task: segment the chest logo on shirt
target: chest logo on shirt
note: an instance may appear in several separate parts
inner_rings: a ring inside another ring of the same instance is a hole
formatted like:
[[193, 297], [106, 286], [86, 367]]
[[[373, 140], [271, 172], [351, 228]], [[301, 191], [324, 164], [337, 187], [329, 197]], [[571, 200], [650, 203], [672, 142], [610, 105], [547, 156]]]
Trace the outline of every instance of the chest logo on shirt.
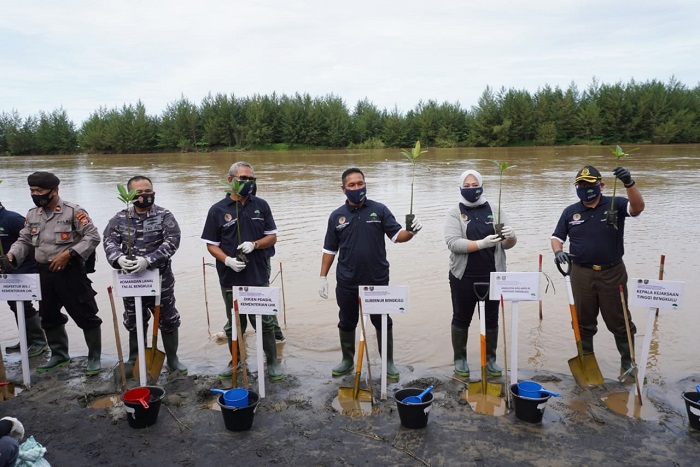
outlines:
[[464, 223], [469, 223], [470, 220], [468, 215], [461, 213], [461, 218]]
[[574, 221], [578, 221], [582, 218], [581, 217], [580, 213], [577, 213], [573, 215], [573, 219]]
[[70, 233], [68, 232], [61, 232], [60, 235], [60, 239], [65, 241], [70, 239]]
[[336, 226], [336, 230], [339, 231], [343, 229], [349, 225], [349, 224], [347, 221], [346, 217], [342, 216], [338, 218], [338, 225]]
[[377, 214], [375, 213], [377, 212], [372, 212], [369, 217], [371, 217], [365, 222], [368, 223], [381, 223], [381, 219], [379, 219]]
[[227, 213], [224, 216], [224, 217], [225, 222], [229, 222], [233, 219], [232, 218], [231, 214]]

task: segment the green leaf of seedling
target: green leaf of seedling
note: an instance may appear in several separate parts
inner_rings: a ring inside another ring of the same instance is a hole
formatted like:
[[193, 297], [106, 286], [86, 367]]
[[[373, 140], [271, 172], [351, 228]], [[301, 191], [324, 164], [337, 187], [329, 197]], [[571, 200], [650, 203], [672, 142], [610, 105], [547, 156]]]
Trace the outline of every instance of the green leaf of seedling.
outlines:
[[412, 163], [416, 163], [417, 158], [421, 155], [428, 152], [427, 150], [421, 150], [420, 141], [417, 141], [414, 148], [408, 149], [401, 149], [401, 153], [408, 161]]
[[245, 185], [251, 182], [247, 180], [241, 181], [234, 179], [230, 182], [226, 181], [219, 181], [219, 183], [228, 188], [226, 191], [229, 195], [234, 193], [239, 194]]
[[117, 186], [119, 195], [118, 199], [125, 203], [127, 205], [134, 200], [137, 194], [137, 190], [132, 190], [128, 191], [123, 185], [119, 184]]
[[611, 152], [615, 155], [618, 160], [623, 158], [624, 157], [629, 155], [629, 153], [639, 150], [639, 148], [633, 148], [628, 150], [628, 152], [624, 152], [622, 148], [618, 145], [613, 151], [611, 148]]

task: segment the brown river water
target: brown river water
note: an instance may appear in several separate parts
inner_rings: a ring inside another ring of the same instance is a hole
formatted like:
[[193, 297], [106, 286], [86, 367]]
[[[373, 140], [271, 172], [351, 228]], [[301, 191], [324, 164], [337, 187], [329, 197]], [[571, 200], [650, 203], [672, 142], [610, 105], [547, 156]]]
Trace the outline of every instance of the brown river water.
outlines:
[[[306, 360], [328, 363], [329, 370], [340, 357], [337, 329], [337, 309], [334, 298], [334, 265], [329, 276], [331, 294], [327, 301], [317, 295], [322, 245], [328, 214], [344, 202], [340, 179], [343, 170], [356, 165], [365, 172], [369, 197], [388, 205], [402, 225], [409, 209], [411, 166], [396, 149], [365, 151], [318, 151], [74, 156], [0, 157], [0, 200], [6, 208], [25, 214], [32, 206], [25, 177], [35, 170], [49, 170], [61, 177], [60, 196], [85, 207], [102, 234], [109, 218], [122, 208], [115, 187], [137, 173], [153, 178], [157, 203], [173, 211], [182, 229], [181, 247], [173, 259], [177, 304], [182, 317], [180, 356], [192, 373], [214, 374], [228, 359], [227, 349], [208, 334], [204, 287], [205, 274], [212, 335], [222, 330], [225, 317], [215, 269], [201, 264], [213, 262], [200, 236], [208, 208], [224, 195], [218, 180], [224, 180], [231, 162], [246, 160], [256, 168], [259, 195], [270, 203], [279, 231], [271, 275], [276, 276], [282, 265], [286, 306], [279, 318], [285, 332], [284, 363], [289, 370]], [[483, 173], [487, 200], [498, 200], [498, 172], [491, 160], [507, 161], [515, 166], [504, 173], [502, 203], [518, 236], [518, 246], [508, 251], [508, 271], [537, 271], [539, 255], [543, 255], [543, 272], [553, 280], [542, 300], [543, 320], [539, 321], [538, 302], [522, 302], [519, 306], [519, 368], [569, 373], [567, 360], [576, 355], [564, 279], [554, 266], [549, 239], [562, 209], [576, 200], [573, 177], [582, 165], [594, 164], [604, 175], [608, 195], [613, 187], [611, 171], [618, 163], [607, 147], [557, 147], [549, 148], [494, 148], [430, 149], [416, 173], [414, 211], [425, 228], [407, 244], [392, 244], [387, 239], [392, 285], [410, 286], [409, 313], [395, 317], [395, 360], [399, 368], [416, 367], [451, 375], [452, 353], [450, 338], [451, 309], [448, 280], [448, 252], [442, 237], [446, 209], [459, 200], [458, 175], [470, 167]], [[694, 307], [700, 300], [697, 248], [697, 220], [700, 216], [700, 145], [644, 146], [622, 161], [631, 171], [646, 201], [646, 210], [637, 220], [627, 220], [625, 261], [631, 278], [658, 279], [660, 255], [665, 255], [665, 279], [686, 282], [680, 311], [662, 310], [655, 325], [647, 375], [650, 382], [674, 381], [698, 374], [700, 315]], [[97, 271], [92, 277], [103, 322], [103, 367], [112, 366], [118, 360], [107, 289], [113, 276], [99, 245]], [[616, 378], [620, 360], [611, 336], [600, 319], [595, 352], [605, 378]], [[4, 347], [17, 341], [17, 330], [8, 306], [0, 306], [0, 341]], [[68, 324], [71, 356], [87, 355], [83, 335], [72, 320]], [[648, 309], [631, 308], [638, 331], [638, 347], [647, 328]], [[475, 369], [478, 365], [478, 325], [474, 321], [468, 346], [469, 360]], [[371, 355], [378, 361], [374, 330], [368, 330]], [[506, 327], [510, 342], [512, 305], [506, 303]], [[122, 344], [126, 352], [126, 331], [120, 326]], [[279, 275], [271, 285], [281, 287]], [[119, 315], [124, 307], [117, 299]]]

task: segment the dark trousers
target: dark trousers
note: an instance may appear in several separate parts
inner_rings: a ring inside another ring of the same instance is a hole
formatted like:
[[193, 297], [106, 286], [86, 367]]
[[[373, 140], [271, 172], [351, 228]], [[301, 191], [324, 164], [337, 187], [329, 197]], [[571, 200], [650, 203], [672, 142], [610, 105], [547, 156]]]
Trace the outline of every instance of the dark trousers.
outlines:
[[636, 334], [636, 326], [632, 323], [627, 304], [627, 285], [628, 277], [624, 262], [614, 267], [603, 271], [598, 271], [573, 264], [571, 271], [571, 284], [582, 337], [593, 337], [597, 332], [597, 318], [599, 311], [609, 331], [615, 336], [621, 338], [627, 338], [625, 321], [619, 288], [622, 284], [632, 334]]
[[[231, 287], [221, 287], [222, 294], [225, 304], [226, 309], [227, 321], [224, 327], [224, 331], [228, 337], [232, 337], [232, 323], [233, 315], [232, 311], [233, 307], [233, 293]], [[275, 315], [262, 315], [263, 332], [274, 332], [277, 323]], [[246, 332], [247, 326], [247, 321], [250, 320], [252, 326], [255, 330], [255, 316], [251, 315], [239, 314], [241, 331], [242, 334]], [[267, 286], [268, 284], [262, 285]]]
[[[159, 328], [164, 332], [171, 332], [180, 327], [181, 321], [179, 313], [175, 305], [174, 287], [175, 281], [172, 271], [168, 268], [167, 270], [161, 273], [161, 305], [159, 321]], [[130, 332], [136, 332], [136, 325], [135, 302], [135, 298], [124, 298], [124, 305], [125, 311], [123, 316], [125, 328]], [[144, 328], [147, 327], [150, 316], [154, 309], [155, 303], [155, 297], [142, 297], [143, 316]]]
[[[24, 301], [24, 306], [25, 318], [30, 318], [37, 314], [38, 312], [34, 306], [32, 301]], [[16, 301], [9, 301], [8, 304], [11, 310], [15, 315], [15, 319], [17, 322], [17, 306]]]
[[[339, 309], [339, 321], [338, 328], [344, 332], [352, 332], [356, 329], [359, 319], [359, 298], [358, 285], [345, 284], [338, 281], [336, 288], [336, 298]], [[381, 331], [381, 315], [373, 314], [369, 316], [372, 323], [377, 331], [378, 335]], [[391, 316], [387, 315], [387, 328], [392, 330], [393, 324]], [[389, 285], [387, 284], [373, 284], [376, 285]]]
[[[450, 271], [449, 280], [453, 311], [452, 326], [461, 329], [468, 329], [472, 320], [475, 308], [479, 300], [474, 290], [474, 282], [489, 283], [489, 276], [481, 277], [477, 278], [473, 277], [464, 277], [458, 280]], [[485, 303], [485, 310], [481, 310], [485, 318], [485, 329], [498, 329], [498, 300], [490, 300], [487, 295]], [[480, 294], [487, 293], [487, 290], [483, 290], [479, 289]], [[481, 286], [485, 289], [487, 286]]]
[[84, 330], [91, 330], [101, 326], [102, 320], [97, 316], [98, 308], [95, 298], [96, 293], [91, 286], [92, 282], [78, 265], [71, 265], [64, 270], [57, 272], [48, 271], [48, 265], [39, 264], [42, 298], [39, 311], [44, 329], [50, 329], [60, 326], [65, 325], [68, 320], [67, 316], [60, 311], [63, 307], [79, 327]]

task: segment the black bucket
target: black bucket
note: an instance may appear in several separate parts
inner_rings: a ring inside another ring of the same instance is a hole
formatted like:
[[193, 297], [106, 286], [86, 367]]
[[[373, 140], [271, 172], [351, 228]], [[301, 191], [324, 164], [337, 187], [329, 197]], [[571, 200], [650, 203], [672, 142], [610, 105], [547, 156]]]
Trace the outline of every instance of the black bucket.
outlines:
[[252, 391], [248, 391], [248, 405], [244, 407], [233, 407], [225, 405], [224, 398], [224, 394], [220, 394], [217, 400], [222, 413], [226, 429], [230, 431], [244, 431], [250, 429], [253, 423], [255, 413], [259, 401], [259, 397], [257, 393]]
[[417, 429], [423, 428], [427, 425], [428, 417], [433, 399], [433, 393], [428, 393], [423, 398], [424, 402], [419, 404], [407, 404], [402, 401], [409, 396], [416, 396], [422, 393], [424, 389], [412, 388], [406, 388], [398, 391], [394, 395], [397, 405], [398, 412], [401, 424], [406, 428]]
[[514, 384], [509, 387], [515, 403], [515, 414], [517, 418], [523, 421], [531, 423], [541, 423], [546, 405], [547, 401], [552, 396], [548, 394], [544, 397], [538, 398], [528, 398], [519, 396], [518, 384]]
[[681, 395], [685, 401], [689, 422], [690, 426], [696, 429], [696, 430], [700, 430], [700, 392], [696, 391], [691, 391], [689, 392], [685, 392]]
[[125, 401], [122, 393], [122, 399], [127, 415], [127, 420], [130, 427], [135, 428], [143, 428], [155, 424], [157, 420], [162, 400], [164, 398], [165, 392], [162, 387], [152, 386], [143, 386], [149, 390], [150, 394], [148, 403], [149, 408], [145, 409], [140, 402]]

